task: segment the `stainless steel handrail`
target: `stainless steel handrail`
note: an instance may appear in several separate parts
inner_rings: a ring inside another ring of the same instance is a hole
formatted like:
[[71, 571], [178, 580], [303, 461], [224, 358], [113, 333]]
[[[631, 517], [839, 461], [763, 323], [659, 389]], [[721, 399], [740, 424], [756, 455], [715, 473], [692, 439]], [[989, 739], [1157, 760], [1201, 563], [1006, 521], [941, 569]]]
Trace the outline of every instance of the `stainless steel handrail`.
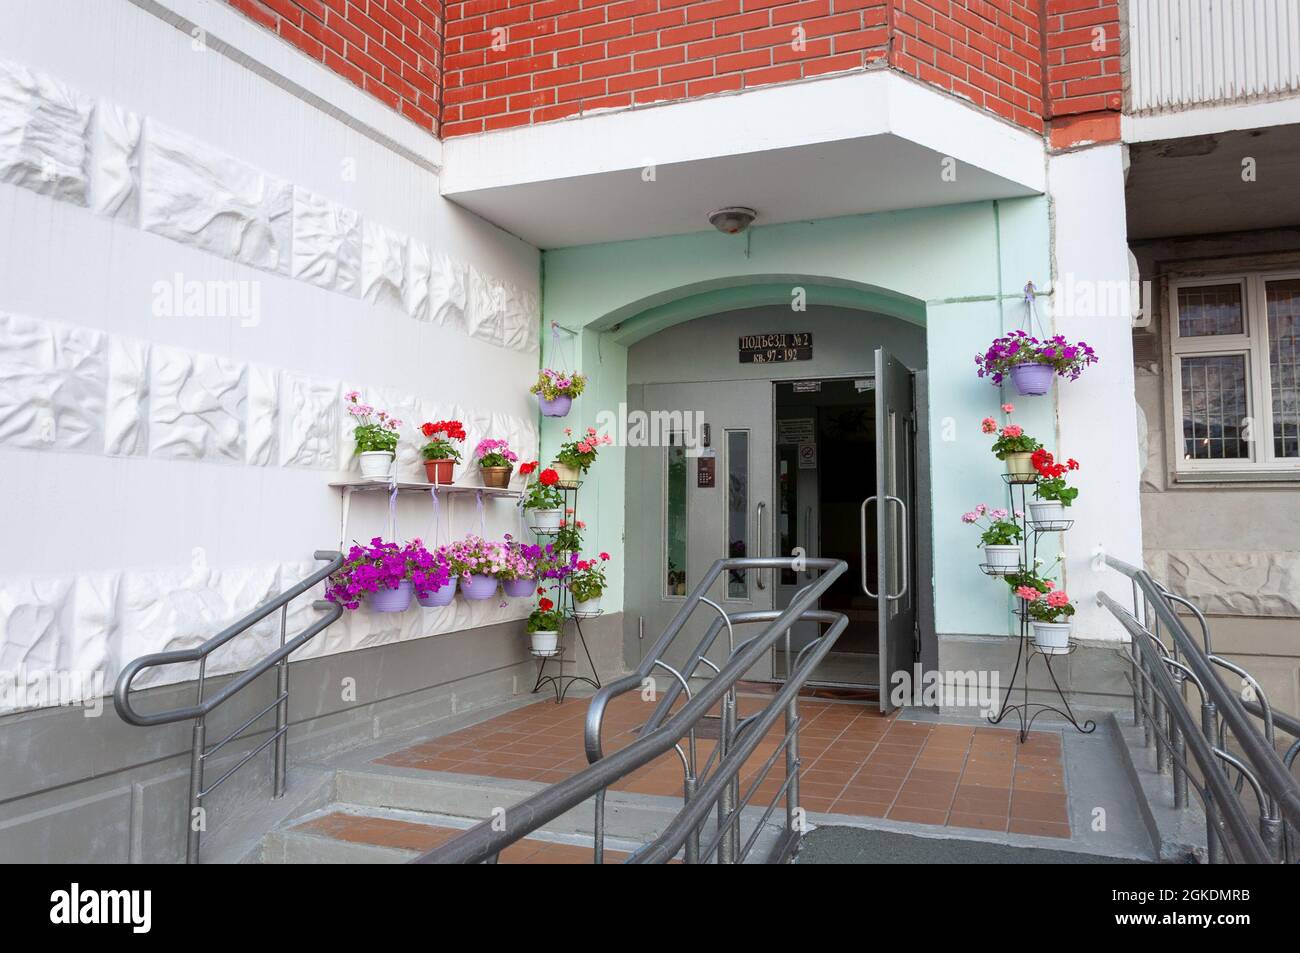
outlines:
[[[205, 829], [202, 801], [254, 756], [274, 744], [273, 773], [273, 798], [282, 797], [287, 776], [288, 684], [288, 656], [336, 621], [343, 613], [341, 604], [317, 599], [312, 608], [328, 612], [292, 639], [286, 639], [288, 604], [311, 589], [341, 567], [346, 559], [339, 551], [317, 550], [312, 556], [329, 564], [277, 595], [194, 648], [147, 654], [127, 664], [117, 678], [113, 694], [114, 706], [121, 720], [136, 726], [154, 726], [192, 719], [189, 813], [187, 819], [186, 863], [198, 863], [201, 832]], [[210, 654], [279, 609], [280, 615], [280, 646], [208, 697], [204, 697], [207, 658]], [[148, 713], [138, 712], [132, 702], [132, 683], [145, 669], [198, 661], [195, 705]], [[215, 744], [206, 744], [206, 717], [272, 668], [277, 669], [277, 693], [271, 702]], [[243, 737], [243, 733], [274, 708], [276, 715], [275, 729], [265, 741], [244, 754], [214, 782], [204, 787], [205, 762], [228, 744]]]
[[[1192, 766], [1185, 755], [1190, 752], [1201, 780], [1190, 782], [1204, 802], [1210, 860], [1267, 863], [1286, 859], [1287, 828], [1300, 829], [1300, 785], [1289, 770], [1295, 756], [1279, 757], [1273, 742], [1273, 725], [1300, 727], [1300, 722], [1272, 710], [1260, 693], [1261, 703], [1245, 702], [1223, 684], [1218, 669], [1226, 669], [1244, 678], [1258, 690], [1258, 682], [1238, 665], [1211, 653], [1209, 628], [1204, 616], [1186, 599], [1170, 592], [1144, 570], [1107, 555], [1104, 561], [1129, 579], [1134, 593], [1131, 612], [1104, 591], [1096, 597], [1129, 632], [1134, 724], [1144, 726], [1148, 744], [1156, 743], [1158, 769], [1174, 771], [1176, 803], [1181, 789], [1184, 799]], [[1261, 804], [1257, 830], [1238, 799], [1242, 779], [1248, 781]], [[1183, 689], [1188, 680], [1201, 692], [1201, 718], [1198, 726], [1186, 704]], [[1202, 629], [1201, 645], [1190, 635], [1176, 607], [1191, 608]], [[1229, 734], [1238, 751], [1226, 751]], [[1232, 785], [1230, 769], [1239, 773], [1237, 786]], [[1263, 734], [1255, 725], [1256, 716], [1264, 722]]]
[[[742, 860], [757, 838], [752, 836], [743, 849], [737, 848], [740, 814], [754, 791], [741, 800], [736, 795], [743, 751], [752, 752], [754, 725], [770, 726], [783, 709], [787, 716], [786, 732], [777, 748], [785, 752], [787, 775], [760, 822], [760, 827], [783, 797], [786, 802], [787, 828], [777, 845], [779, 853], [793, 848], [798, 838], [798, 691], [847, 624], [847, 616], [814, 610], [810, 606], [848, 566], [843, 561], [823, 559], [805, 560], [806, 565], [825, 570], [818, 580], [801, 591], [786, 609], [727, 614], [716, 620], [691, 655], [691, 665], [672, 672], [677, 677], [655, 711], [667, 711], [678, 692], [687, 694], [686, 704], [659, 723], [653, 713], [631, 745], [605, 756], [600, 747], [599, 726], [609, 700], [639, 684], [662, 661], [660, 657], [718, 575], [733, 569], [792, 568], [794, 559], [758, 557], [716, 561], [634, 673], [604, 687], [592, 700], [587, 719], [588, 768], [516, 804], [499, 817], [485, 821], [450, 842], [416, 859], [420, 863], [490, 863], [503, 849], [590, 798], [595, 798], [595, 860], [603, 860], [603, 794], [611, 784], [677, 746], [681, 738], [694, 738], [696, 726], [717, 705], [723, 710], [716, 769], [706, 783], [707, 795], [697, 792], [691, 764], [685, 759], [684, 796], [695, 820], [672, 852], [684, 847], [686, 862], [698, 861], [701, 819], [718, 806], [718, 835], [703, 856], [716, 851], [720, 863]], [[760, 716], [747, 719], [742, 729], [735, 721], [735, 684], [781, 637], [788, 639], [791, 625], [804, 619], [830, 625], [805, 663], [795, 666], [785, 684]], [[734, 647], [717, 673], [692, 697], [686, 687], [690, 669], [699, 664], [710, 643], [724, 624], [767, 622], [761, 634]], [[775, 755], [763, 770], [764, 776], [775, 762]]]

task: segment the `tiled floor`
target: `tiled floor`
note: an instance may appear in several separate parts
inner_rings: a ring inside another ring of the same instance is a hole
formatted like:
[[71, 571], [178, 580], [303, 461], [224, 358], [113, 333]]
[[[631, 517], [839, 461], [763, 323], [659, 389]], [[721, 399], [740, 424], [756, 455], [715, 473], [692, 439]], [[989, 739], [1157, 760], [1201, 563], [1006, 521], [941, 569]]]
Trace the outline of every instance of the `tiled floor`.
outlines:
[[[1066, 838], [1070, 837], [1059, 734], [1035, 731], [1020, 745], [1013, 730], [915, 722], [882, 716], [869, 705], [801, 700], [802, 806], [810, 811], [887, 818], [901, 821]], [[581, 745], [587, 700], [573, 698], [560, 705], [544, 701], [492, 718], [486, 722], [397, 751], [379, 760], [383, 764], [428, 770], [554, 783], [587, 766]], [[619, 782], [613, 789], [652, 795], [681, 796], [682, 769], [677, 755], [670, 752]], [[654, 706], [634, 694], [616, 698], [606, 713], [604, 736], [607, 753], [629, 743]], [[777, 744], [782, 730], [780, 721], [755, 752], [742, 779], [742, 795]], [[784, 778], [783, 757], [755, 792], [755, 803], [768, 803]], [[760, 709], [764, 698], [742, 696], [738, 699], [741, 716]], [[713, 742], [698, 741], [698, 764], [705, 764]]]
[[[388, 818], [334, 812], [294, 826], [293, 830], [346, 841], [414, 851], [426, 852], [464, 832], [460, 829], [434, 826]], [[556, 843], [529, 838], [519, 841], [502, 851], [499, 862], [505, 864], [588, 864], [592, 862], [592, 848]], [[606, 850], [605, 863], [622, 863], [628, 855], [623, 852]]]

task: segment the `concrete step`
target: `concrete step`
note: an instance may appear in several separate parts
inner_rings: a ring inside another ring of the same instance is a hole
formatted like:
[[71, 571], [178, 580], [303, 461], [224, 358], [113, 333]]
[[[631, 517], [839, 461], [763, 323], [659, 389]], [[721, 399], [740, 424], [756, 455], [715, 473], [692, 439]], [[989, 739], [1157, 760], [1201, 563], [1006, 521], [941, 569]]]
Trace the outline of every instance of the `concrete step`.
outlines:
[[[412, 811], [393, 810], [335, 802], [265, 836], [259, 859], [264, 864], [364, 864], [407, 863], [477, 823], [474, 819]], [[540, 830], [502, 853], [501, 863], [592, 863], [592, 838]], [[606, 838], [607, 863], [622, 862], [640, 845], [616, 838]]]

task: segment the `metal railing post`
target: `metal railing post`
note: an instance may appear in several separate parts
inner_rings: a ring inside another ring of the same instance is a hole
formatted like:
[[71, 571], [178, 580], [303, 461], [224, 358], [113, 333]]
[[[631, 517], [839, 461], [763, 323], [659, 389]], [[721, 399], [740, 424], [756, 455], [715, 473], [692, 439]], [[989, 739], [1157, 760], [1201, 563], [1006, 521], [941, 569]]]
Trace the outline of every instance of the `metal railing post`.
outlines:
[[200, 839], [202, 827], [206, 826], [205, 810], [202, 806], [204, 767], [205, 733], [204, 716], [196, 718], [193, 726], [190, 768], [189, 803], [188, 815], [185, 820], [187, 833], [186, 848], [186, 864], [199, 864]]
[[[718, 824], [723, 831], [718, 850], [718, 864], [734, 864], [736, 860], [738, 829], [738, 821], [732, 824], [731, 815], [736, 809], [739, 797], [738, 790], [738, 779], [734, 778], [724, 786], [718, 801]], [[720, 727], [719, 751], [720, 763], [729, 752], [736, 728], [736, 705], [734, 688], [722, 697], [722, 715]]]
[[[1206, 823], [1207, 859], [1210, 864], [1219, 864], [1223, 862], [1223, 849], [1218, 834], [1218, 813], [1214, 803], [1213, 792], [1207, 787], [1204, 793], [1204, 804]], [[1214, 744], [1217, 732], [1217, 711], [1215, 703], [1207, 698], [1201, 705], [1201, 728], [1207, 742]]]
[[603, 788], [594, 796], [594, 817], [593, 836], [594, 842], [593, 857], [595, 865], [602, 865], [604, 861], [605, 806], [607, 789]]
[[[277, 696], [279, 700], [276, 709], [274, 756], [274, 769], [273, 798], [281, 798], [285, 792], [287, 781], [287, 737], [289, 676], [287, 655], [279, 661], [277, 668]], [[288, 604], [281, 608], [280, 645], [282, 649], [286, 639], [287, 616]]]
[[[697, 825], [689, 835], [684, 846], [685, 863], [689, 865], [699, 864], [700, 836], [700, 829]], [[688, 805], [692, 802], [696, 795], [698, 784], [697, 778], [688, 775], [684, 780], [684, 801]]]
[[[798, 738], [799, 719], [798, 710], [798, 698], [797, 693], [786, 709], [785, 722], [787, 740], [785, 764], [787, 782], [786, 795], [786, 834], [797, 833], [796, 826], [803, 824], [799, 814], [799, 784], [801, 767]], [[788, 653], [786, 666], [790, 665]]]

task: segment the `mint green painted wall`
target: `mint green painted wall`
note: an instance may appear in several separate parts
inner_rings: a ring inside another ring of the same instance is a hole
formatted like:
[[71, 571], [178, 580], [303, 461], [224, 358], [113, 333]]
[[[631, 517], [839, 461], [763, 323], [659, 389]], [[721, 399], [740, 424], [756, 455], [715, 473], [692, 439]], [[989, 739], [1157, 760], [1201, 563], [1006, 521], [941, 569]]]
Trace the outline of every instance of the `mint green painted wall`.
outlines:
[[[1008, 633], [1009, 601], [1005, 585], [978, 572], [977, 534], [959, 522], [960, 515], [979, 501], [1002, 505], [1006, 497], [1000, 463], [988, 452], [989, 438], [980, 433], [979, 422], [1007, 399], [1018, 404], [1015, 419], [1051, 446], [1056, 423], [1052, 397], [1014, 399], [976, 377], [973, 356], [1001, 331], [1025, 324], [1022, 288], [1031, 279], [1040, 289], [1050, 287], [1049, 209], [1045, 198], [1039, 197], [752, 228], [738, 237], [711, 232], [548, 251], [543, 257], [544, 362], [588, 373], [590, 385], [568, 419], [543, 421], [543, 446], [553, 451], [564, 426], [585, 427], [626, 400], [626, 345], [663, 327], [707, 313], [789, 299], [792, 286], [808, 288], [808, 303], [857, 306], [926, 324], [930, 374], [936, 621], [940, 633]], [[624, 497], [623, 453], [607, 448], [582, 487], [580, 503], [590, 550], [605, 549], [620, 560], [607, 606], [620, 607]], [[551, 321], [570, 330], [551, 336]]]

